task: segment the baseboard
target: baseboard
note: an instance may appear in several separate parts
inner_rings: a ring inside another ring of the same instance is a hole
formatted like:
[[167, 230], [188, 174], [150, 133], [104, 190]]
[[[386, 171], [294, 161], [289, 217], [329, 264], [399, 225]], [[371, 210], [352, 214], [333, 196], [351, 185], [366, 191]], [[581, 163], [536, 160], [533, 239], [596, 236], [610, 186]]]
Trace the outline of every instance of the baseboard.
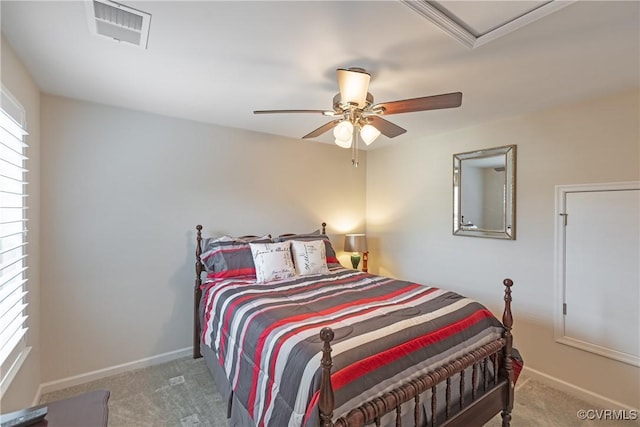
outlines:
[[535, 380], [580, 399], [599, 407], [610, 409], [623, 409], [629, 411], [638, 409], [595, 393], [541, 372], [525, 366], [521, 372], [527, 377]]
[[33, 401], [31, 405], [31, 407], [36, 406], [40, 403], [40, 401], [42, 394], [42, 384], [40, 384], [37, 389], [36, 394]]
[[193, 348], [191, 347], [181, 349], [149, 357], [126, 363], [62, 379], [44, 383], [42, 383], [38, 389], [37, 396], [38, 403], [41, 395], [66, 388], [71, 387], [118, 374], [167, 362], [184, 357], [192, 355]]

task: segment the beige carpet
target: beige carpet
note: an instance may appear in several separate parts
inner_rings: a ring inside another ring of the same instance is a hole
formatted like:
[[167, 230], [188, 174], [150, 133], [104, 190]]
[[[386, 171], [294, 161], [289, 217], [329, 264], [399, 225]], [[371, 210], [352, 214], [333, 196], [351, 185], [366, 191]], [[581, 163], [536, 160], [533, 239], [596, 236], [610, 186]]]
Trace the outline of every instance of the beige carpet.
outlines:
[[203, 359], [182, 358], [171, 362], [129, 372], [43, 395], [41, 399], [41, 403], [73, 396], [90, 390], [105, 389], [110, 391], [109, 406], [109, 427], [156, 427], [165, 426], [188, 427], [202, 426], [215, 427], [227, 427], [226, 414], [226, 403], [216, 389], [211, 375], [205, 364]]
[[[73, 396], [90, 390], [101, 389], [110, 390], [111, 394], [109, 401], [109, 427], [156, 427], [160, 426], [191, 427], [199, 426], [218, 427], [227, 427], [226, 414], [226, 403], [218, 393], [211, 376], [202, 359], [183, 358], [167, 363], [122, 374], [74, 387], [43, 395], [41, 403]], [[541, 384], [522, 375], [516, 389], [516, 404], [513, 412], [512, 427], [564, 427], [609, 426], [631, 427], [640, 426], [640, 420], [629, 421], [580, 420], [577, 415], [579, 410], [601, 409]], [[497, 427], [502, 424], [498, 415], [486, 426]]]

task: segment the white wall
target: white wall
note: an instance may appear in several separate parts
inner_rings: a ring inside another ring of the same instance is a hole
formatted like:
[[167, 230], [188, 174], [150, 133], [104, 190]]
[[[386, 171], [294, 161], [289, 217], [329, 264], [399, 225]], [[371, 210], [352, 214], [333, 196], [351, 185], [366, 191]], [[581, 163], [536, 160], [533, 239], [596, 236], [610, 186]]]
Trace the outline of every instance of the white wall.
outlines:
[[[188, 348], [192, 343], [192, 292], [194, 280], [195, 225], [202, 224], [206, 233], [257, 234], [312, 231], [326, 220], [329, 234], [364, 228], [366, 154], [362, 156], [362, 168], [352, 168], [349, 151], [325, 144], [283, 138], [137, 112], [58, 97], [42, 95], [42, 269], [43, 273], [41, 341], [47, 355], [42, 367], [42, 381], [49, 388], [66, 385], [77, 376]], [[338, 251], [343, 245], [334, 238]]]
[[40, 370], [41, 348], [39, 344], [40, 328], [40, 271], [39, 267], [40, 261], [39, 231], [40, 225], [40, 175], [39, 171], [40, 159], [40, 92], [26, 69], [9, 44], [2, 37], [1, 44], [1, 77], [2, 83], [22, 105], [26, 112], [28, 136], [25, 141], [30, 145], [26, 152], [29, 159], [27, 165], [29, 171], [26, 176], [29, 197], [27, 202], [29, 208], [27, 215], [29, 232], [28, 237], [29, 244], [27, 251], [28, 304], [27, 310], [28, 320], [27, 346], [31, 346], [31, 351], [10, 387], [3, 396], [0, 410], [3, 414], [32, 404], [40, 383]]
[[[598, 394], [621, 404], [637, 407], [640, 400], [640, 369], [554, 342], [553, 326], [554, 288], [554, 185], [611, 182], [638, 180], [640, 176], [639, 92], [635, 90], [563, 108], [544, 111], [369, 152], [367, 175], [367, 233], [370, 238], [370, 267], [373, 271], [453, 289], [482, 301], [497, 312], [502, 310], [502, 280], [508, 276], [516, 282], [513, 289], [515, 325], [514, 337], [528, 368], [549, 376], [558, 384], [567, 383], [577, 391]], [[508, 241], [452, 235], [452, 154], [517, 143], [517, 241]]]

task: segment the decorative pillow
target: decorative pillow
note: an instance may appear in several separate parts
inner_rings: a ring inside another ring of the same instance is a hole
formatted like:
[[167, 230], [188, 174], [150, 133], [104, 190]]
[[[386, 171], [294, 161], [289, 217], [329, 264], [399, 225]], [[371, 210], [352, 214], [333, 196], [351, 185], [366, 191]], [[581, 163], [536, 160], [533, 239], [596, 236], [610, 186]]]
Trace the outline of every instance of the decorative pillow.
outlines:
[[291, 255], [290, 242], [269, 243], [249, 243], [256, 271], [256, 282], [261, 283], [276, 280], [281, 280], [295, 276], [295, 270]]
[[324, 274], [329, 272], [326, 260], [326, 248], [323, 240], [303, 241], [291, 240], [291, 249], [296, 273], [299, 275]]
[[200, 257], [207, 271], [213, 273], [212, 277], [232, 277], [246, 275], [256, 276], [255, 268], [249, 242], [271, 242], [270, 236], [266, 235], [265, 236], [252, 238], [241, 238], [226, 236], [205, 239], [203, 243], [203, 252]]
[[336, 253], [327, 235], [320, 234], [320, 229], [313, 232], [306, 234], [291, 234], [281, 235], [273, 239], [275, 242], [279, 242], [295, 240], [300, 241], [306, 241], [323, 240], [325, 245], [326, 259], [327, 264], [336, 264], [340, 262], [337, 258]]

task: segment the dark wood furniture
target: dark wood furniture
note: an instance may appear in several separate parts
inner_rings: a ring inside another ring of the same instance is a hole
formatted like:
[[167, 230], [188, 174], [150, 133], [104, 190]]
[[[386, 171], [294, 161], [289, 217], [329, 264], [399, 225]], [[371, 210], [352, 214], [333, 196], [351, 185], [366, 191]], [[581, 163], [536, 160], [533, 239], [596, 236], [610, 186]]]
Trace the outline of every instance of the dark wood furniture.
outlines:
[[33, 427], [107, 427], [108, 423], [108, 400], [111, 392], [105, 390], [96, 390], [65, 399], [49, 402], [39, 405], [33, 408], [40, 408], [46, 406], [48, 410], [45, 419], [38, 423], [30, 425]]
[[[407, 381], [398, 387], [380, 396], [365, 402], [349, 411], [346, 416], [333, 420], [334, 393], [331, 381], [331, 342], [335, 335], [331, 328], [323, 328], [320, 333], [323, 346], [321, 365], [322, 373], [318, 406], [321, 427], [356, 427], [370, 424], [378, 426], [383, 415], [395, 412], [396, 426], [402, 426], [400, 405], [413, 400], [414, 404], [413, 425], [430, 427], [443, 426], [454, 426], [465, 427], [482, 426], [500, 412], [503, 427], [509, 427], [514, 403], [514, 369], [512, 357], [513, 346], [512, 328], [511, 295], [512, 279], [504, 279], [504, 309], [502, 319], [504, 330], [501, 338], [488, 343], [430, 372]], [[202, 225], [196, 225], [196, 261], [195, 268], [193, 358], [201, 358], [199, 306], [202, 295], [201, 285], [204, 266], [199, 258], [202, 252]], [[420, 398], [430, 392], [431, 419], [422, 419]], [[444, 414], [440, 414], [435, 408], [444, 400]], [[438, 385], [444, 385], [444, 397], [438, 394]], [[458, 399], [452, 399], [451, 394], [457, 385]], [[470, 398], [465, 391], [471, 381]], [[322, 223], [322, 234], [326, 234], [326, 223]], [[470, 378], [464, 373], [471, 370]]]

